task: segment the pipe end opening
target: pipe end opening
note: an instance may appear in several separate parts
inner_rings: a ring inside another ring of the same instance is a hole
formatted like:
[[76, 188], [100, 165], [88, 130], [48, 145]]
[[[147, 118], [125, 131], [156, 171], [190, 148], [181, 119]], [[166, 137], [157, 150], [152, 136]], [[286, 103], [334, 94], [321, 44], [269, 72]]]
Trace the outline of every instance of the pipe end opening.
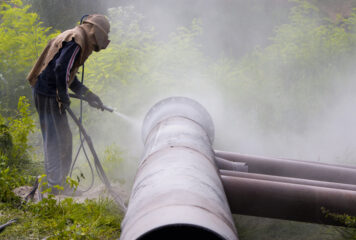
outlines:
[[163, 226], [152, 230], [139, 237], [138, 240], [147, 240], [168, 239], [173, 240], [190, 239], [219, 240], [226, 240], [218, 234], [208, 229], [199, 226], [184, 224], [172, 224], [174, 225]]

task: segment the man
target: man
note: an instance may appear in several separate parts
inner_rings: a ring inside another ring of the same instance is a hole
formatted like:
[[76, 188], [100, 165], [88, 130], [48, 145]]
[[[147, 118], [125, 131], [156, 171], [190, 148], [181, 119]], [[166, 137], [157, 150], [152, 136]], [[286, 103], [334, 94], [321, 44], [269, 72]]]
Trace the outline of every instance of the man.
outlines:
[[[52, 187], [56, 185], [65, 186], [65, 193], [71, 191], [65, 184], [65, 179], [69, 172], [72, 160], [72, 135], [69, 127], [65, 109], [69, 107], [70, 103], [68, 92], [68, 87], [78, 95], [86, 98], [91, 106], [101, 107], [103, 105], [99, 97], [93, 93], [77, 79], [76, 74], [80, 66], [82, 66], [93, 50], [97, 52], [107, 47], [109, 43], [108, 34], [110, 30], [110, 24], [105, 16], [97, 14], [93, 14], [88, 16], [81, 25], [75, 27], [60, 34], [49, 42], [27, 77], [33, 89], [35, 104], [39, 117], [44, 146], [45, 169], [47, 176], [48, 186]], [[60, 192], [54, 188], [52, 190], [55, 195]]]

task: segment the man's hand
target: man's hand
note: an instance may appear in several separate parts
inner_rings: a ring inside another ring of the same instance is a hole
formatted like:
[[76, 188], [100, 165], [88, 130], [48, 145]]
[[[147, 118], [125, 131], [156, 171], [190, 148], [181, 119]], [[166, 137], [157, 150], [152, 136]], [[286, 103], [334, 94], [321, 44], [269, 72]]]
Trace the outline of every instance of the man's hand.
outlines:
[[58, 100], [59, 110], [60, 108], [60, 113], [64, 113], [67, 108], [69, 108], [71, 102], [70, 101], [68, 96], [61, 96], [63, 97], [58, 97], [60, 98], [56, 100]]
[[104, 110], [102, 101], [101, 100], [97, 95], [90, 91], [88, 91], [85, 95], [84, 97], [86, 98], [90, 106], [94, 107], [98, 109]]

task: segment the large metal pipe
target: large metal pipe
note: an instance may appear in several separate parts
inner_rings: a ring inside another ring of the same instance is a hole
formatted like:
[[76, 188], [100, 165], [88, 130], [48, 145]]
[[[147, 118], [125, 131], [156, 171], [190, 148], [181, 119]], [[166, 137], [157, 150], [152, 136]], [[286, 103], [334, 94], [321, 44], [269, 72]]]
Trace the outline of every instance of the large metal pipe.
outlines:
[[256, 216], [308, 222], [335, 225], [342, 225], [341, 223], [327, 217], [322, 213], [321, 208], [323, 207], [331, 212], [356, 216], [356, 191], [351, 191], [327, 188], [287, 183], [237, 177], [227, 176], [222, 176], [223, 185], [232, 211], [232, 213]]
[[[351, 168], [356, 169], [356, 165], [344, 164], [340, 164], [324, 162], [317, 161], [305, 160], [290, 158], [280, 157], [278, 158], [272, 158], [273, 159], [281, 160], [285, 160], [297, 162], [302, 162], [315, 164], [331, 166], [338, 167]], [[225, 160], [232, 161], [234, 162], [236, 157], [243, 156], [258, 157], [262, 157], [260, 156], [243, 154], [235, 152], [223, 151], [219, 150], [215, 150], [215, 153], [219, 155], [226, 154], [225, 156], [231, 156], [231, 158], [224, 158]], [[266, 158], [271, 159], [271, 158], [265, 157], [263, 158]]]
[[297, 178], [301, 178], [322, 181], [350, 184], [356, 184], [356, 169], [347, 166], [326, 164], [321, 164], [313, 162], [301, 161], [286, 159], [270, 158], [240, 154], [231, 152], [215, 151], [216, 156], [222, 158], [232, 161], [247, 163], [249, 173], [255, 173], [288, 177]]
[[156, 104], [148, 113], [145, 118], [142, 130], [142, 137], [145, 144], [145, 149], [134, 183], [127, 212], [122, 223], [121, 240], [146, 239], [224, 239], [233, 240], [237, 239], [237, 234], [218, 170], [215, 164], [214, 155], [212, 144], [214, 137], [214, 130], [212, 121], [206, 110], [198, 103], [188, 98], [176, 97], [163, 100]]
[[295, 178], [276, 176], [261, 174], [250, 173], [244, 172], [234, 171], [224, 170], [220, 170], [220, 174], [223, 176], [227, 176], [245, 178], [251, 179], [264, 180], [276, 182], [289, 183], [302, 185], [315, 186], [323, 187], [328, 188], [340, 189], [347, 190], [356, 191], [356, 185], [330, 182], [321, 181], [305, 179]]

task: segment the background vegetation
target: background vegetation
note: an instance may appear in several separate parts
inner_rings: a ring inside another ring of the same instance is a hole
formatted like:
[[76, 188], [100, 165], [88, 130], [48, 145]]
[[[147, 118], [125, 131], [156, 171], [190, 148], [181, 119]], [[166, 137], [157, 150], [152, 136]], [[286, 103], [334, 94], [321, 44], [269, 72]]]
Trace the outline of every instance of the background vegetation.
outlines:
[[[34, 238], [50, 236], [55, 239], [70, 238], [78, 239], [97, 238], [104, 231], [111, 237], [119, 237], [120, 215], [115, 213], [113, 204], [107, 201], [75, 203], [68, 199], [59, 204], [50, 198], [41, 203], [23, 206], [11, 191], [21, 185], [32, 183], [34, 177], [41, 171], [41, 157], [35, 157], [37, 152], [41, 152], [41, 143], [31, 98], [31, 90], [24, 78], [48, 40], [62, 31], [75, 25], [83, 14], [90, 12], [107, 13], [111, 22], [110, 44], [107, 50], [92, 55], [86, 63], [85, 84], [101, 97], [105, 103], [132, 117], [125, 121], [115, 115], [84, 108], [84, 122], [112, 179], [129, 189], [140, 154], [139, 125], [143, 115], [152, 104], [163, 97], [174, 95], [191, 96], [204, 104], [213, 115], [217, 130], [216, 147], [253, 153], [268, 154], [274, 153], [316, 158], [308, 148], [297, 148], [297, 138], [308, 144], [313, 143], [310, 134], [330, 116], [330, 112], [338, 107], [340, 102], [353, 102], [356, 88], [354, 63], [356, 44], [356, 20], [355, 1], [247, 1], [200, 1], [182, 1], [177, 5], [176, 1], [150, 1], [149, 5], [142, 1], [97, 1], [13, 0], [0, 2], [0, 190], [0, 223], [17, 215], [23, 224], [1, 234], [0, 237], [15, 238], [21, 233]], [[351, 230], [307, 224], [248, 217], [236, 216], [237, 226], [241, 239], [355, 239], [355, 233]], [[337, 149], [337, 153], [326, 152], [326, 161], [338, 160], [343, 162], [354, 161], [356, 152]], [[157, 6], [162, 10], [159, 14], [178, 17], [159, 24], [163, 20], [154, 18], [157, 14]], [[341, 131], [343, 141], [346, 135], [351, 138], [354, 131], [347, 128], [348, 135]], [[345, 112], [354, 112], [352, 104], [345, 104]], [[353, 122], [355, 116], [337, 113]], [[92, 212], [92, 219], [88, 216], [79, 212]], [[72, 105], [75, 110], [79, 104], [73, 100]], [[338, 139], [339, 135], [327, 135]], [[277, 141], [285, 144], [272, 145]], [[74, 126], [73, 133], [78, 136]], [[231, 126], [228, 130], [222, 126]]]

